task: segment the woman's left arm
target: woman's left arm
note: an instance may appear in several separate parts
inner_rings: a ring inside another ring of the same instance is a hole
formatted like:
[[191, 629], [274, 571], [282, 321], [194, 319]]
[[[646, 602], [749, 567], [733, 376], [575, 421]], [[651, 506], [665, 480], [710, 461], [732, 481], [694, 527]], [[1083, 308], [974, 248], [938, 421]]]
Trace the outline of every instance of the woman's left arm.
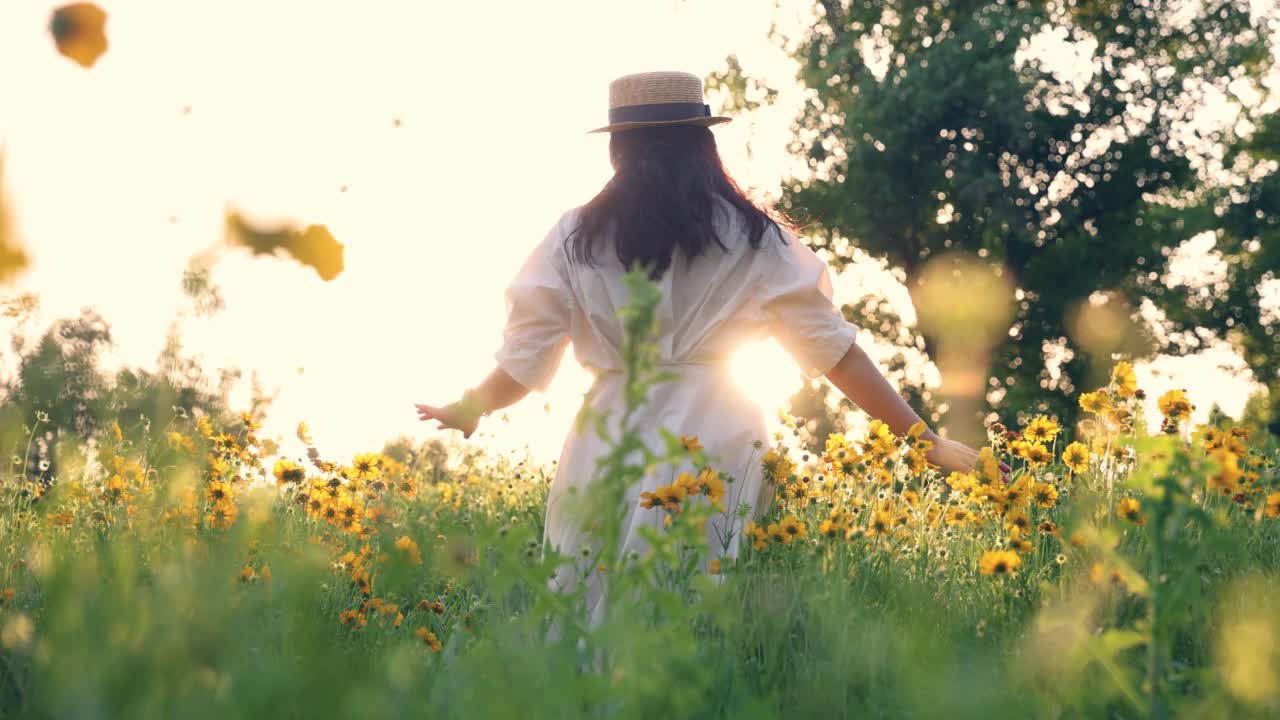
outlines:
[[468, 438], [476, 430], [480, 417], [494, 411], [514, 404], [528, 395], [529, 389], [519, 383], [498, 366], [478, 386], [463, 393], [461, 400], [439, 407], [421, 403], [415, 405], [421, 421], [438, 420], [440, 429], [456, 429], [462, 431], [464, 438]]

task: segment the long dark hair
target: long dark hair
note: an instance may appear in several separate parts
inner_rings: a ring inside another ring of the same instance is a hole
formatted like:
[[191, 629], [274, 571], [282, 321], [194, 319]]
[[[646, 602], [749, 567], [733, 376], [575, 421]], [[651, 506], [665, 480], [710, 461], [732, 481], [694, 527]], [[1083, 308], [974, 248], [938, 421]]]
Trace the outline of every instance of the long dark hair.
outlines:
[[728, 201], [743, 218], [751, 247], [759, 249], [769, 227], [790, 226], [783, 213], [763, 209], [748, 198], [725, 170], [717, 150], [714, 135], [707, 126], [675, 125], [636, 128], [611, 133], [609, 148], [615, 174], [592, 200], [581, 208], [578, 227], [571, 232], [569, 242], [573, 259], [591, 266], [599, 245], [612, 233], [617, 257], [628, 269], [638, 262], [656, 280], [668, 269], [677, 248], [692, 260], [707, 251], [713, 243], [728, 249], [715, 230], [714, 217], [720, 197]]

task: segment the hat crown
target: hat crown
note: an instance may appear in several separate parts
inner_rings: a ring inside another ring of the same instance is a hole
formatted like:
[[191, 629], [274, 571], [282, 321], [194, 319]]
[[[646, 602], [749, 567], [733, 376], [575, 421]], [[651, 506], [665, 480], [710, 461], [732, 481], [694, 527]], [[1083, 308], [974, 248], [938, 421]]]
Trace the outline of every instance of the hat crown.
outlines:
[[703, 82], [701, 78], [690, 73], [674, 71], [660, 71], [633, 74], [620, 77], [612, 81], [609, 86], [609, 109], [639, 105], [674, 103], [703, 103]]

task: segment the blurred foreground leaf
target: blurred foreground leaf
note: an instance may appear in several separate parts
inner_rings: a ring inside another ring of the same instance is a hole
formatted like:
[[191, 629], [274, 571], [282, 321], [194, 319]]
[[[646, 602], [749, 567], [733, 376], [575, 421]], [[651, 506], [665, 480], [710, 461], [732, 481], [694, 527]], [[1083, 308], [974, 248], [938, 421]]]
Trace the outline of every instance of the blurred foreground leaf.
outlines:
[[344, 246], [336, 240], [324, 225], [310, 225], [300, 231], [289, 227], [263, 228], [253, 226], [238, 213], [230, 212], [227, 217], [227, 227], [229, 240], [232, 244], [246, 247], [254, 254], [275, 254], [282, 250], [299, 262], [315, 269], [323, 280], [331, 281], [341, 273], [344, 267], [343, 254]]
[[50, 22], [50, 30], [60, 53], [86, 68], [92, 67], [109, 46], [105, 32], [107, 13], [93, 3], [71, 3], [55, 10]]
[[3, 189], [3, 164], [0, 160], [0, 283], [6, 283], [29, 264], [29, 258], [23, 249], [18, 246], [14, 238], [9, 220]]

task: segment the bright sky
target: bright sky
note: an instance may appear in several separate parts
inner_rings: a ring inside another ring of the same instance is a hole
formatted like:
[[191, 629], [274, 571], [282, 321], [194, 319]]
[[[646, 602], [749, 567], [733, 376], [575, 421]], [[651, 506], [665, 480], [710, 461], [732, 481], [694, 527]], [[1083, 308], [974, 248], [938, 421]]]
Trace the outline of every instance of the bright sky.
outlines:
[[[295, 263], [228, 254], [213, 271], [228, 306], [211, 319], [181, 319], [187, 353], [199, 354], [207, 368], [235, 367], [258, 372], [266, 388], [280, 390], [268, 423], [290, 453], [300, 452], [292, 427], [306, 419], [322, 452], [332, 456], [373, 449], [400, 433], [423, 439], [434, 433], [413, 414], [413, 402], [445, 403], [484, 377], [499, 342], [504, 315], [502, 289], [530, 249], [564, 210], [587, 201], [608, 177], [607, 136], [584, 133], [604, 123], [609, 79], [651, 69], [680, 69], [703, 75], [736, 53], [749, 73], [763, 77], [782, 92], [777, 106], [716, 129], [725, 163], [742, 184], [771, 194], [794, 161], [784, 151], [800, 94], [790, 59], [765, 35], [771, 23], [794, 29], [810, 3], [766, 0], [692, 0], [459, 3], [204, 0], [103, 0], [111, 49], [88, 71], [58, 55], [45, 28], [54, 3], [29, 0], [0, 6], [0, 132], [10, 204], [35, 265], [14, 288], [41, 294], [41, 325], [93, 305], [111, 323], [119, 347], [113, 361], [152, 365], [168, 328], [189, 303], [180, 293], [180, 276], [191, 257], [221, 240], [225, 210], [235, 208], [258, 220], [326, 224], [346, 247], [346, 272], [329, 284]], [[488, 426], [487, 443], [505, 449], [528, 445], [539, 457], [554, 457], [589, 378], [569, 357], [546, 398], [534, 397]], [[737, 373], [766, 407], [776, 407], [798, 383], [799, 373], [775, 345], [744, 352]], [[1248, 383], [1201, 360], [1190, 378], [1149, 377], [1148, 391], [1158, 395], [1164, 385], [1189, 385], [1202, 407], [1217, 397], [1229, 413], [1240, 411]], [[839, 281], [836, 301], [855, 298], [875, 274], [862, 270]]]

